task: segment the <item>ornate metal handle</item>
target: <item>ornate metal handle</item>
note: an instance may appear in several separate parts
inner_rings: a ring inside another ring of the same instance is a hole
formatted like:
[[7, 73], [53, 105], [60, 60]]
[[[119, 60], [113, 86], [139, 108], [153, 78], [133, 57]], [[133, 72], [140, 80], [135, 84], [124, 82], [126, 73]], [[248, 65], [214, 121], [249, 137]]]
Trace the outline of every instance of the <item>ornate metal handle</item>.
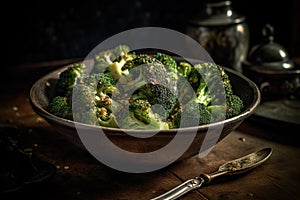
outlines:
[[151, 199], [152, 200], [174, 200], [180, 197], [190, 191], [196, 189], [200, 188], [203, 183], [204, 183], [204, 179], [200, 177], [196, 177], [196, 178], [188, 180], [185, 182], [181, 184], [167, 192], [155, 198]]

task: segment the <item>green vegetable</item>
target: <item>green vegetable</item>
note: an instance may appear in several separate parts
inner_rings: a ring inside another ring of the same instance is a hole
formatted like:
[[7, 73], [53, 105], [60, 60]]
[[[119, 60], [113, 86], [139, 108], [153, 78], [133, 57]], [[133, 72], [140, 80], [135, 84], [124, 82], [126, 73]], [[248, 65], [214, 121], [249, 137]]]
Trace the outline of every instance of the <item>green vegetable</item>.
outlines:
[[100, 126], [109, 127], [118, 128], [118, 125], [115, 115], [114, 115], [105, 108], [103, 107], [102, 106], [99, 110], [99, 113], [98, 122]]
[[59, 117], [72, 120], [73, 118], [72, 110], [71, 106], [68, 102], [66, 97], [61, 96], [57, 96], [53, 98], [53, 99], [49, 104], [47, 108], [48, 111], [53, 114]]
[[168, 124], [162, 120], [158, 114], [153, 112], [151, 104], [146, 100], [139, 99], [132, 102], [129, 106], [129, 115], [126, 116], [127, 113], [125, 112], [122, 113], [123, 115], [120, 123], [122, 128], [131, 129], [157, 129], [161, 130], [165, 129], [169, 129]]
[[188, 117], [183, 121], [183, 127], [188, 127], [194, 125], [201, 125], [210, 123], [211, 118], [211, 114], [207, 107], [203, 104], [192, 101], [190, 102], [184, 106], [183, 111]]
[[122, 87], [122, 93], [132, 93], [131, 99], [135, 100], [138, 99], [147, 99], [151, 105], [160, 104], [165, 111], [163, 115], [164, 118], [167, 118], [174, 108], [178, 102], [176, 97], [177, 91], [177, 82], [174, 76], [170, 74], [167, 68], [159, 61], [154, 58], [143, 54], [138, 56], [134, 59], [126, 63], [132, 67], [128, 74], [124, 76], [124, 79], [120, 79], [120, 82], [123, 82]]
[[212, 115], [212, 121], [219, 121], [237, 115], [242, 111], [243, 107], [243, 103], [241, 99], [237, 96], [233, 94], [232, 87], [229, 78], [224, 69], [219, 65], [212, 63], [203, 63], [199, 64], [195, 64], [194, 69], [190, 72], [189, 78], [190, 77], [189, 81], [193, 84], [197, 83], [196, 92], [196, 97], [194, 100], [195, 102], [204, 104], [208, 109]]
[[211, 117], [211, 113], [207, 106], [201, 103], [198, 103], [194, 101], [191, 101], [186, 104], [180, 108], [176, 109], [174, 113], [172, 113], [170, 119], [172, 120], [168, 120], [168, 123], [170, 127], [175, 128], [189, 127], [201, 125], [210, 123]]
[[116, 93], [118, 93], [118, 88], [116, 86], [116, 80], [112, 78], [109, 74], [101, 74], [101, 75], [98, 81], [97, 88], [97, 93], [103, 93], [108, 95], [111, 96]]
[[177, 72], [182, 76], [185, 78], [188, 78], [188, 76], [191, 72], [192, 68], [192, 65], [190, 63], [183, 61], [181, 63], [180, 61], [178, 65], [177, 66]]
[[100, 52], [96, 55], [94, 57], [94, 61], [95, 63], [93, 69], [91, 73], [101, 73], [105, 71], [107, 67], [111, 64], [119, 57], [125, 55], [129, 52], [129, 47], [125, 45], [120, 45], [112, 49], [106, 50]]
[[229, 79], [227, 75], [221, 67], [215, 64], [211, 63], [203, 63], [201, 64], [196, 64], [193, 68], [197, 70], [197, 72], [193, 71], [193, 73], [199, 73], [199, 75], [193, 75], [194, 79], [193, 78], [194, 81], [196, 76], [197, 78], [196, 97], [196, 102], [202, 103], [206, 106], [223, 100], [223, 102], [226, 100], [222, 99], [225, 96], [231, 96], [232, 94], [232, 90]]
[[65, 96], [68, 92], [69, 91], [73, 89], [73, 88], [76, 84], [78, 78], [82, 76], [86, 73], [86, 68], [85, 64], [81, 63], [77, 63], [68, 67], [65, 71], [61, 72], [61, 73], [59, 76], [57, 90], [58, 88], [58, 94], [62, 95], [60, 96]]
[[227, 118], [235, 116], [241, 113], [243, 108], [244, 108], [243, 102], [241, 98], [236, 95], [233, 94], [230, 98], [227, 99], [227, 113], [226, 111], [227, 116], [226, 116]]
[[168, 55], [164, 53], [157, 52], [153, 57], [160, 61], [163, 65], [167, 66], [172, 70], [170, 71], [174, 70], [172, 71], [177, 71], [177, 63], [172, 56]]
[[72, 107], [74, 120], [78, 122], [94, 125], [97, 125], [98, 120], [97, 118], [98, 112], [98, 108], [96, 102], [96, 90], [92, 87], [88, 85], [82, 84], [77, 84], [73, 89]]
[[153, 57], [160, 61], [167, 69], [169, 73], [169, 76], [171, 76], [175, 79], [178, 80], [178, 73], [179, 73], [177, 69], [178, 69], [178, 67], [177, 63], [173, 57], [164, 53], [157, 52]]
[[244, 107], [242, 99], [234, 93], [228, 76], [223, 68], [217, 64], [206, 62], [193, 65], [186, 61], [178, 61], [170, 55], [160, 52], [153, 54], [139, 54], [130, 51], [128, 47], [124, 45], [120, 45], [115, 48], [98, 53], [94, 58], [95, 63], [90, 74], [86, 74], [86, 66], [82, 63], [78, 63], [71, 66], [61, 73], [57, 83], [57, 96], [52, 99], [47, 108], [49, 112], [60, 117], [77, 121], [83, 123], [108, 127], [136, 129], [169, 129], [202, 125], [221, 120], [238, 115], [243, 111]]

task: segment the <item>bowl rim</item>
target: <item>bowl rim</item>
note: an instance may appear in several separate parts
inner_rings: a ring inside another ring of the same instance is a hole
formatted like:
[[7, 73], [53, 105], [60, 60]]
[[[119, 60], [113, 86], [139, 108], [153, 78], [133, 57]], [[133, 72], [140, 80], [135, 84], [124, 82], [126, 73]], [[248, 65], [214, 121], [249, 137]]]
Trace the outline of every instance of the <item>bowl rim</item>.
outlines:
[[[174, 128], [175, 129], [162, 130], [152, 129], [154, 130], [126, 129], [117, 128], [98, 126], [100, 125], [90, 125], [59, 117], [47, 111], [42, 105], [38, 103], [38, 97], [34, 94], [36, 94], [36, 90], [39, 85], [46, 82], [55, 75], [56, 76], [68, 67], [74, 64], [72, 63], [67, 65], [60, 67], [48, 73], [41, 77], [34, 83], [30, 89], [29, 94], [29, 101], [33, 109], [37, 114], [45, 119], [49, 124], [53, 124], [53, 121], [61, 125], [76, 128], [76, 127], [85, 128], [101, 129], [105, 130], [105, 133], [116, 133], [125, 131], [127, 132], [129, 131], [133, 133], [145, 133], [162, 132], [168, 134], [175, 132], [182, 131], [189, 133], [190, 132], [205, 130], [212, 127], [216, 127], [234, 122], [243, 120], [254, 113], [254, 110], [257, 108], [261, 101], [261, 94], [259, 89], [257, 85], [251, 80], [241, 73], [229, 68], [222, 66], [225, 70], [246, 81], [252, 90], [254, 95], [253, 99], [249, 106], [243, 112], [238, 115], [224, 120], [202, 125], [192, 127]], [[78, 61], [79, 62], [74, 62], [79, 63], [83, 61]]]

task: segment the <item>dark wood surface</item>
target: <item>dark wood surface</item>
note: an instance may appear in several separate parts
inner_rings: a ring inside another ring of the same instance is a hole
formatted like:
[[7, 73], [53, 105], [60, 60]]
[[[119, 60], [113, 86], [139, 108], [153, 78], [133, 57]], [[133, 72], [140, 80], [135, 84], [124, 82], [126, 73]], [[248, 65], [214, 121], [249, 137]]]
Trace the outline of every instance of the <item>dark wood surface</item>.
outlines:
[[149, 173], [133, 174], [116, 171], [100, 163], [87, 152], [78, 148], [57, 132], [43, 119], [32, 110], [28, 100], [30, 87], [38, 78], [60, 66], [79, 59], [22, 66], [11, 68], [4, 68], [1, 81], [0, 123], [17, 126], [25, 132], [27, 137], [26, 144], [28, 148], [32, 148], [35, 156], [53, 164], [58, 168], [56, 174], [49, 180], [41, 184], [0, 197], [0, 198], [17, 199], [118, 199], [126, 200], [131, 199], [150, 199], [165, 192], [186, 180], [197, 176], [201, 173], [208, 173], [217, 169], [219, 165], [227, 161], [247, 154], [264, 147], [273, 147], [273, 155], [262, 165], [245, 174], [218, 181], [187, 194], [179, 199], [196, 199], [211, 200], [220, 199], [224, 200], [247, 199], [300, 199], [300, 142], [296, 139], [299, 132], [299, 126], [294, 130], [286, 124], [265, 123], [252, 117], [243, 122], [237, 130], [229, 134], [224, 140], [217, 144], [205, 158], [201, 159], [196, 155], [186, 160], [171, 165], [161, 170]]

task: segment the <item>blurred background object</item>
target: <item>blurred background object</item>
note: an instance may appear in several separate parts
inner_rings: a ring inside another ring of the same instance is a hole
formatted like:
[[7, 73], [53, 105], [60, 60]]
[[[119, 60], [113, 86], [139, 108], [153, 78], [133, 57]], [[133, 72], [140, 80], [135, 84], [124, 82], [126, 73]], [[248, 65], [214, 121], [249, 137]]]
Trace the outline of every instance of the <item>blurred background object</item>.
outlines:
[[[206, 0], [188, 0], [176, 2], [169, 0], [164, 1], [150, 0], [130, 0], [119, 1], [97, 0], [90, 0], [67, 3], [46, 0], [44, 1], [27, 1], [15, 3], [14, 1], [7, 2], [2, 7], [1, 18], [2, 32], [1, 37], [3, 64], [12, 66], [17, 64], [32, 63], [38, 62], [72, 58], [84, 57], [98, 44], [107, 38], [127, 29], [145, 26], [158, 26], [173, 29], [185, 33], [185, 29], [188, 21], [201, 13], [204, 9], [207, 2]], [[232, 0], [232, 9], [241, 15], [246, 17], [250, 32], [250, 46], [257, 44], [261, 41], [261, 29], [267, 23], [273, 24], [276, 31], [274, 36], [278, 43], [282, 44], [287, 50], [291, 57], [300, 57], [300, 13], [298, 12], [300, 8], [300, 2], [297, 0], [289, 0], [272, 2], [253, 0]]]
[[246, 58], [248, 50], [249, 44], [249, 30], [248, 25], [245, 17], [238, 14], [232, 9], [232, 2], [228, 0], [209, 0], [205, 5], [204, 12], [200, 12], [198, 16], [190, 20], [186, 31], [187, 34], [199, 42], [208, 52], [211, 56], [214, 61], [219, 64], [235, 70], [241, 72], [241, 65], [242, 61]]
[[294, 64], [294, 63], [290, 58], [289, 54], [285, 48], [280, 44], [275, 41], [274, 36], [274, 29], [272, 25], [266, 24], [262, 31], [263, 39], [260, 43], [255, 45], [250, 49], [249, 54], [246, 60], [242, 63], [243, 69], [243, 73], [251, 79], [257, 84], [261, 91], [263, 100], [269, 100], [281, 98], [288, 98], [291, 96], [300, 97], [300, 66]]
[[254, 115], [260, 123], [262, 122], [266, 123], [275, 122], [286, 123], [290, 125], [294, 124], [299, 125], [300, 123], [300, 67], [299, 63], [295, 63], [290, 57], [289, 53], [283, 45], [279, 44], [274, 36], [276, 31], [271, 24], [266, 24], [262, 30], [262, 41], [251, 47], [246, 59], [242, 64], [243, 74], [254, 81], [259, 88], [261, 93], [261, 102]]

